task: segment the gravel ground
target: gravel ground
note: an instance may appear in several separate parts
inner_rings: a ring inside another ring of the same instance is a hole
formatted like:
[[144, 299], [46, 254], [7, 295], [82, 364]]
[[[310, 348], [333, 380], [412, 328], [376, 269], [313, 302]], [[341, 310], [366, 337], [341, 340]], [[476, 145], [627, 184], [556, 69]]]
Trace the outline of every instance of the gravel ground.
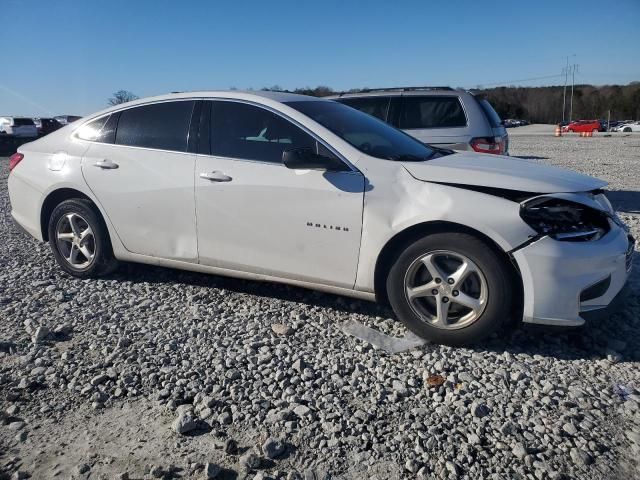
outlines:
[[[391, 479], [397, 478], [594, 479], [638, 478], [640, 447], [640, 263], [637, 259], [631, 280], [632, 294], [621, 312], [577, 332], [516, 328], [504, 339], [494, 338], [473, 350], [429, 345], [390, 355], [340, 331], [341, 323], [350, 319], [400, 337], [404, 332], [385, 307], [300, 289], [127, 264], [108, 279], [85, 281], [73, 279], [57, 268], [47, 246], [29, 239], [11, 224], [6, 186], [7, 160], [0, 162], [0, 478], [110, 478]], [[640, 136], [609, 138], [565, 138], [516, 136], [512, 140], [510, 153], [596, 175], [610, 181], [615, 205], [640, 238]]]

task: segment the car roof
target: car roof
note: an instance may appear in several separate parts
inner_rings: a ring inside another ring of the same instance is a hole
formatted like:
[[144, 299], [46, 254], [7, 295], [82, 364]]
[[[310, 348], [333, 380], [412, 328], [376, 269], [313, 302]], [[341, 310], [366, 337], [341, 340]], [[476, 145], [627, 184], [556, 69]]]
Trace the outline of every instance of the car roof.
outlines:
[[85, 119], [92, 119], [110, 112], [116, 111], [138, 105], [172, 100], [202, 98], [233, 99], [251, 101], [267, 105], [275, 106], [275, 104], [297, 101], [329, 101], [324, 98], [277, 91], [263, 91], [222, 90], [218, 91], [201, 91], [179, 92], [151, 97], [143, 98], [113, 106], [86, 116]]

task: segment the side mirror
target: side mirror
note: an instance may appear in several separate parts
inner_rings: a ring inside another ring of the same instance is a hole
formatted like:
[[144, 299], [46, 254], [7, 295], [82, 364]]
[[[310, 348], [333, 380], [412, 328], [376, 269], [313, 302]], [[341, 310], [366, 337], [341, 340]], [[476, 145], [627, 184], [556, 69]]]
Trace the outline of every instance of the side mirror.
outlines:
[[310, 149], [295, 149], [284, 151], [282, 157], [283, 164], [290, 169], [302, 169], [307, 170], [312, 169], [316, 170], [337, 171], [346, 171], [350, 169], [340, 160], [336, 158], [317, 154]]

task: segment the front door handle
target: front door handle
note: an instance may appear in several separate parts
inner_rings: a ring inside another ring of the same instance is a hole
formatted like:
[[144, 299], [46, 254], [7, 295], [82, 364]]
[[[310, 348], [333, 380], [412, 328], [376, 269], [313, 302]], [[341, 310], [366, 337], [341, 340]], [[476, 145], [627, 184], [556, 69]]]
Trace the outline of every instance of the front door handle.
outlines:
[[207, 173], [207, 172], [199, 174], [200, 178], [201, 178], [215, 182], [228, 182], [232, 180], [232, 177], [229, 176], [219, 171], [214, 171]]
[[95, 163], [93, 165], [102, 169], [115, 169], [120, 168], [118, 164], [106, 159], [105, 160], [101, 160]]

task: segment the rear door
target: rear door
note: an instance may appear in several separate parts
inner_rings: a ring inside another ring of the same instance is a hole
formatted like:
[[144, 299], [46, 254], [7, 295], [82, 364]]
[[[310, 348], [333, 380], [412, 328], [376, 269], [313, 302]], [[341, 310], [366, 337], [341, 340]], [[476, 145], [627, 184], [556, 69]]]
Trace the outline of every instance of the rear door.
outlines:
[[402, 95], [396, 122], [398, 127], [424, 143], [431, 144], [442, 147], [458, 149], [468, 149], [471, 138], [468, 126], [468, 119], [459, 97], [455, 95]]
[[187, 151], [188, 136], [192, 114], [196, 102], [192, 100], [181, 100], [156, 103], [133, 107], [92, 122], [79, 130], [78, 135], [91, 143], [83, 159], [82, 170], [86, 181], [111, 221], [126, 249], [133, 253], [188, 262], [197, 262], [197, 244], [194, 193], [194, 177], [195, 155]]

